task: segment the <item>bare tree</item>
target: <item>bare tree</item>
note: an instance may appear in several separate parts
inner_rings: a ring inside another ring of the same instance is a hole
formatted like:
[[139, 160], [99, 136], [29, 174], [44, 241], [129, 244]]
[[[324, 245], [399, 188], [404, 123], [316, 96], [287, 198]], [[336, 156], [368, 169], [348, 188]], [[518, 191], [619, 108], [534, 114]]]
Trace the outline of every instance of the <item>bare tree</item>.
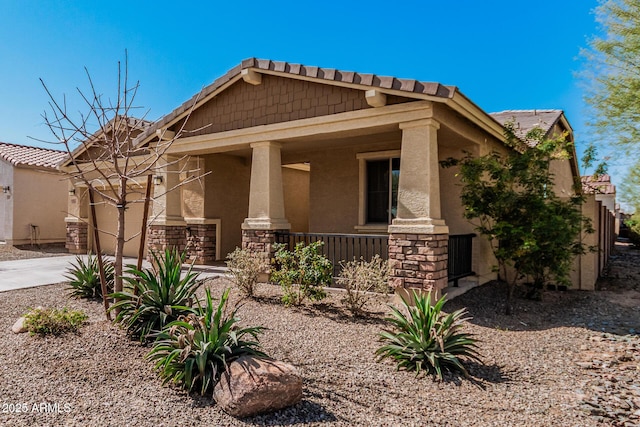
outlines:
[[[98, 227], [100, 232], [113, 236], [116, 242], [114, 258], [116, 292], [122, 291], [123, 253], [125, 243], [141, 233], [125, 238], [126, 212], [128, 204], [145, 202], [143, 195], [149, 175], [155, 174], [175, 164], [188, 165], [184, 157], [169, 161], [165, 155], [174, 142], [185, 132], [184, 127], [198, 100], [197, 96], [181, 127], [172, 132], [164, 131], [160, 134], [157, 142], [139, 146], [134, 139], [151, 123], [145, 120], [146, 113], [140, 118], [134, 118], [135, 102], [140, 83], [130, 84], [128, 76], [128, 62], [125, 54], [124, 67], [119, 61], [116, 99], [106, 99], [98, 92], [89, 72], [85, 67], [90, 89], [86, 91], [77, 88], [86, 112], [73, 115], [67, 109], [66, 96], [61, 102], [57, 100], [42, 79], [40, 80], [49, 98], [49, 112], [43, 112], [43, 119], [56, 140], [47, 142], [63, 145], [70, 157], [63, 170], [75, 184], [81, 184], [94, 194], [98, 195], [101, 200], [95, 202], [111, 205], [117, 209], [117, 230], [113, 231]], [[166, 188], [165, 194], [188, 182], [198, 179], [202, 176], [197, 170], [179, 170], [188, 177], [170, 188]]]

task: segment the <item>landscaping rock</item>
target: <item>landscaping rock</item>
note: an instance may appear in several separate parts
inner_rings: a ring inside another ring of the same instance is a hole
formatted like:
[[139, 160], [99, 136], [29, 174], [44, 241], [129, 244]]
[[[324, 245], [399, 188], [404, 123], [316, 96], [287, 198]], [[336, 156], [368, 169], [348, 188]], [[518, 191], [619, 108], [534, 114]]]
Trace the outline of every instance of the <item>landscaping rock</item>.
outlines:
[[228, 371], [224, 374], [214, 389], [213, 395], [216, 402], [225, 412], [236, 417], [245, 417], [281, 409], [295, 404], [302, 399], [302, 380], [294, 366], [279, 361], [249, 356], [243, 356], [230, 364]]
[[19, 317], [13, 325], [11, 329], [13, 333], [17, 334], [27, 332], [27, 329], [25, 323], [26, 320], [24, 316], [20, 317]]

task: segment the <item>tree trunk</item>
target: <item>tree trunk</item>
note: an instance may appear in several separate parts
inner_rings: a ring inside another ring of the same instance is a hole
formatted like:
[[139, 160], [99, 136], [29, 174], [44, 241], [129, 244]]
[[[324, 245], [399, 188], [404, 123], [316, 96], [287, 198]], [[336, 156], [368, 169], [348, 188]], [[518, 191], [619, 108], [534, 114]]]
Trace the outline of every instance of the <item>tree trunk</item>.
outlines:
[[[125, 241], [125, 222], [126, 200], [127, 193], [126, 184], [126, 179], [122, 177], [119, 192], [119, 202], [116, 207], [118, 212], [118, 223], [116, 237], [116, 246], [114, 256], [114, 292], [122, 292], [123, 288], [123, 253]], [[116, 310], [116, 316], [118, 313]]]

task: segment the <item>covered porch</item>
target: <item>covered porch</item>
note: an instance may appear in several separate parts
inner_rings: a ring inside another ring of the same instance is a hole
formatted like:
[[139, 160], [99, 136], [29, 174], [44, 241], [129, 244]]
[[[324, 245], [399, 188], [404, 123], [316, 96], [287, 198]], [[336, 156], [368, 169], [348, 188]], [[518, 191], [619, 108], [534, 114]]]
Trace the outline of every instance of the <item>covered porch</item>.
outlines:
[[[160, 210], [150, 228], [149, 249], [156, 250], [171, 245], [185, 248], [195, 262], [205, 265], [222, 259], [237, 246], [272, 254], [274, 242], [325, 240], [325, 252], [334, 263], [361, 257], [369, 258], [376, 253], [392, 262], [393, 286], [426, 289], [445, 288], [449, 279], [455, 280], [473, 271], [486, 275], [490, 273], [480, 260], [488, 250], [477, 238], [472, 246], [469, 236], [474, 228], [464, 220], [454, 170], [442, 169], [438, 162], [452, 156], [459, 157], [466, 152], [478, 153], [491, 147], [491, 137], [444, 106], [428, 101], [407, 103], [253, 128], [200, 135], [177, 140], [170, 150], [174, 158], [189, 156], [189, 167], [175, 163], [162, 179], [169, 188], [180, 180], [180, 170], [190, 169], [208, 173], [202, 180], [185, 185], [181, 191], [158, 197]], [[453, 265], [449, 260], [450, 241], [460, 242], [459, 234], [469, 240], [464, 249], [457, 250]]]

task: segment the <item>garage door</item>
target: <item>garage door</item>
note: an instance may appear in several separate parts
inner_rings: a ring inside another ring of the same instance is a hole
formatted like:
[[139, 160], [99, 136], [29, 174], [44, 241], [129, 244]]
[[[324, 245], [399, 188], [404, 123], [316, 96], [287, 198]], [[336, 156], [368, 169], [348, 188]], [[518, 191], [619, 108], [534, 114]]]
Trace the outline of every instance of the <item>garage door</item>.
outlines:
[[[125, 237], [128, 241], [125, 243], [124, 252], [124, 256], [133, 257], [137, 257], [140, 243], [140, 235], [143, 217], [144, 204], [138, 195], [134, 194], [129, 200], [141, 200], [135, 203], [129, 202], [125, 214]], [[115, 234], [117, 230], [117, 210], [114, 206], [104, 203], [99, 203], [100, 198], [97, 196], [96, 214], [98, 226], [100, 233], [100, 241], [103, 252], [111, 255], [115, 253], [116, 241], [115, 237], [109, 233]], [[145, 257], [146, 255], [146, 246], [145, 248]]]

